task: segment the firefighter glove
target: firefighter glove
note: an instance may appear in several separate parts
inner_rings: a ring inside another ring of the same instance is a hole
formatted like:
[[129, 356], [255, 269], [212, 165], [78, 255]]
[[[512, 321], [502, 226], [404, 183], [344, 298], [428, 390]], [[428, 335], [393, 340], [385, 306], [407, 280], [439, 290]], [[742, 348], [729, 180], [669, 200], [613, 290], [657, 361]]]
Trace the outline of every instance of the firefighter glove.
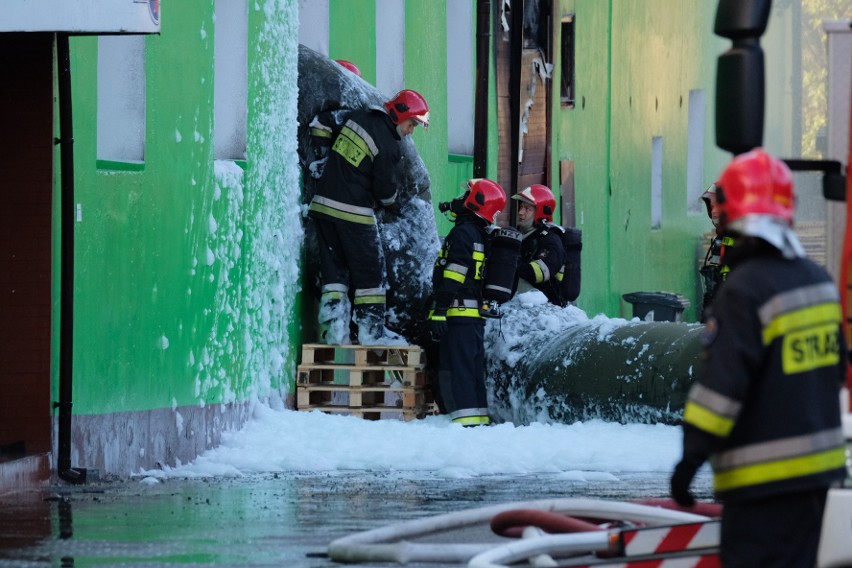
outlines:
[[430, 336], [434, 342], [439, 342], [447, 332], [448, 328], [446, 317], [447, 310], [443, 310], [435, 309], [430, 318], [429, 327]]
[[671, 494], [676, 503], [683, 507], [690, 507], [695, 504], [695, 500], [689, 489], [692, 480], [701, 464], [698, 462], [684, 458], [676, 466], [671, 478]]
[[383, 206], [384, 212], [384, 216], [388, 216], [398, 218], [402, 216], [401, 206], [398, 201], [394, 201], [394, 202], [388, 205]]

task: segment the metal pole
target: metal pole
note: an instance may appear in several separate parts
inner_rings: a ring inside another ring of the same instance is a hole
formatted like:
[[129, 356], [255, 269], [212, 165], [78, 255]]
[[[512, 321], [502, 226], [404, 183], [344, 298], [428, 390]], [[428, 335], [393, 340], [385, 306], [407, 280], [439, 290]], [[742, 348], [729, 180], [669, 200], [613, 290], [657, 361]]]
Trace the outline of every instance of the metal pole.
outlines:
[[85, 482], [85, 470], [78, 470], [71, 467], [71, 444], [73, 383], [73, 310], [74, 268], [74, 229], [75, 215], [74, 192], [73, 140], [69, 37], [61, 33], [56, 35], [57, 51], [60, 136], [57, 142], [60, 146], [61, 190], [60, 218], [61, 230], [61, 259], [59, 369], [59, 401], [53, 404], [58, 410], [58, 448], [57, 465], [60, 479], [74, 483]]
[[487, 176], [488, 126], [488, 92], [490, 61], [490, 47], [491, 43], [490, 22], [491, 5], [489, 0], [477, 0], [476, 44], [476, 76], [474, 145], [473, 178], [483, 178]]

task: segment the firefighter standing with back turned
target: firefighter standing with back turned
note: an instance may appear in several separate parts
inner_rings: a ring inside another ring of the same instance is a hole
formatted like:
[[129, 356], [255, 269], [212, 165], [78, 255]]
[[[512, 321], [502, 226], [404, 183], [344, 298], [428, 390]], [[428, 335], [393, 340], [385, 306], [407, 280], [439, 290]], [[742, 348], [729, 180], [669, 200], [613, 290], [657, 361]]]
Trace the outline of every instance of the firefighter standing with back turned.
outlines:
[[683, 456], [671, 478], [672, 495], [679, 504], [689, 507], [694, 501], [688, 488], [698, 468], [709, 458], [714, 474], [714, 492], [724, 505], [721, 528], [721, 562], [724, 567], [815, 566], [827, 489], [845, 478], [845, 451], [840, 419], [839, 392], [846, 373], [847, 358], [838, 288], [824, 269], [805, 257], [802, 246], [792, 230], [794, 199], [791, 173], [783, 162], [758, 149], [735, 157], [718, 182], [719, 223], [723, 234], [736, 237], [736, 246], [727, 250], [722, 262], [732, 269], [718, 294], [703, 335], [705, 369], [690, 392], [684, 412]]
[[[349, 344], [350, 316], [358, 325], [358, 343], [365, 345], [393, 345], [405, 343], [403, 338], [385, 327], [386, 285], [385, 262], [375, 214], [375, 208], [398, 209], [395, 168], [401, 157], [400, 143], [404, 137], [410, 135], [418, 123], [428, 128], [429, 108], [424, 98], [414, 90], [402, 90], [382, 108], [370, 108], [353, 111], [334, 140], [326, 165], [309, 208], [309, 216], [317, 221], [322, 285], [318, 319], [321, 342], [328, 344]], [[354, 313], [350, 312], [349, 289], [353, 288]]]
[[486, 259], [486, 227], [493, 223], [506, 204], [506, 196], [501, 186], [488, 179], [475, 179], [468, 182], [469, 190], [452, 228], [447, 236], [437, 259], [433, 273], [433, 289], [435, 305], [429, 316], [429, 330], [433, 340], [439, 343], [439, 360], [438, 383], [445, 410], [453, 421], [464, 426], [490, 425], [485, 384], [484, 320], [480, 313], [482, 302], [482, 269]]

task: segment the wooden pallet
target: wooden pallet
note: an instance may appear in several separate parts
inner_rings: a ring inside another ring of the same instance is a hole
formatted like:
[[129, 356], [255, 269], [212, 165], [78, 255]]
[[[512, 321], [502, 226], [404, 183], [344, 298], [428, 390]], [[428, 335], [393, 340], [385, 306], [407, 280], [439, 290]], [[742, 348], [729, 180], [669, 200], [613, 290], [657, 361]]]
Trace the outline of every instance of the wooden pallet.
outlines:
[[[416, 389], [383, 385], [368, 387], [351, 387], [336, 385], [329, 386], [309, 386], [297, 390], [297, 405], [299, 409], [308, 407], [339, 406], [333, 403], [334, 393], [348, 393], [348, 408], [361, 408], [369, 406], [387, 406], [388, 410], [393, 409], [397, 410], [422, 406], [426, 406], [429, 402], [426, 389]], [[394, 402], [388, 404], [389, 399]]]
[[428, 382], [425, 370], [397, 367], [381, 369], [341, 365], [325, 364], [321, 365], [300, 365], [297, 369], [297, 386], [341, 385], [341, 376], [349, 377], [345, 385], [352, 387], [380, 385], [387, 382], [389, 378], [400, 382], [403, 387], [426, 387]]
[[394, 367], [399, 366], [417, 368], [423, 368], [425, 364], [424, 354], [420, 346], [378, 346], [344, 345], [304, 344], [302, 350], [302, 365], [327, 364], [335, 364], [341, 354], [346, 354], [355, 359], [351, 362], [356, 366], [377, 366]]
[[407, 420], [421, 417], [432, 413], [432, 400], [425, 369], [424, 354], [419, 346], [374, 346], [305, 344], [302, 351], [302, 362], [297, 369], [297, 410], [318, 410], [331, 413], [345, 413], [369, 419], [377, 419], [391, 417]]
[[404, 421], [410, 421], [414, 419], [421, 419], [434, 413], [431, 406], [404, 409], [381, 407], [372, 407], [352, 408], [344, 406], [324, 406], [315, 408], [309, 407], [298, 409], [303, 411], [318, 410], [330, 414], [347, 415], [369, 420], [392, 419], [401, 419]]

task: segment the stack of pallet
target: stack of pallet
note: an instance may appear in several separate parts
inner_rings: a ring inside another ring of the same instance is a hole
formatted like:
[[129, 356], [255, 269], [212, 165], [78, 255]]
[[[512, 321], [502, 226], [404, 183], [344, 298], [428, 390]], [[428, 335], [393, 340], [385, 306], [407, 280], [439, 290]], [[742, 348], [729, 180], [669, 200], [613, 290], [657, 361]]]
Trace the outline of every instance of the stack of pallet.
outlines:
[[324, 412], [354, 415], [367, 419], [394, 418], [406, 420], [423, 417], [432, 412], [433, 405], [425, 370], [425, 355], [419, 346], [376, 346], [305, 344], [302, 351], [302, 361], [297, 370], [297, 410], [320, 410]]

